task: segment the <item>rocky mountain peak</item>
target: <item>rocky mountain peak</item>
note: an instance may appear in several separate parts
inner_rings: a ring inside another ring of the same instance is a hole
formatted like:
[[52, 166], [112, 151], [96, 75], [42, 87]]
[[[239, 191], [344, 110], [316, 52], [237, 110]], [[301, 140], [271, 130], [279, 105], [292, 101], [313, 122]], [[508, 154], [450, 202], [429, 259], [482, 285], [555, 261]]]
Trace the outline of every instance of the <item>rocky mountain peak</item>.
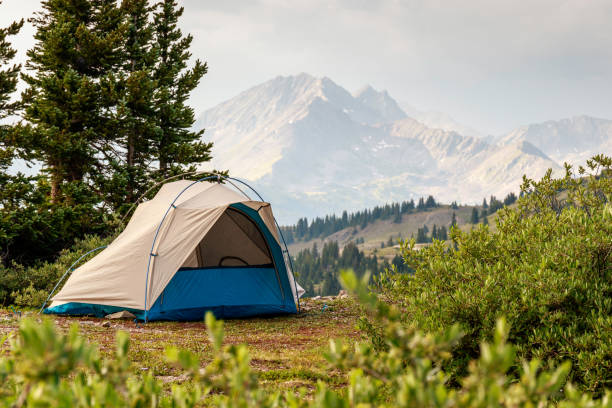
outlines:
[[501, 198], [510, 191], [517, 193], [523, 173], [535, 179], [548, 169], [561, 170], [559, 163], [567, 159], [578, 165], [593, 153], [612, 153], [612, 121], [583, 116], [531, 125], [516, 130], [501, 138], [499, 143], [491, 144], [481, 138], [466, 136], [457, 131], [431, 127], [418, 120], [409, 118], [388, 93], [368, 86], [353, 95], [329, 78], [319, 78], [304, 73], [293, 76], [281, 76], [249, 89], [203, 113], [195, 126], [206, 128], [205, 140], [214, 142], [212, 166], [217, 169], [228, 169], [231, 175], [246, 179], [272, 203], [281, 223], [292, 222], [299, 218], [370, 207], [392, 201], [400, 201], [432, 194], [440, 201], [478, 202], [492, 194]]
[[363, 88], [354, 94], [355, 99], [365, 106], [375, 111], [381, 118], [383, 122], [388, 123], [405, 118], [407, 117], [406, 113], [400, 108], [398, 104], [389, 94], [386, 90], [380, 91], [375, 90], [372, 86], [368, 85]]

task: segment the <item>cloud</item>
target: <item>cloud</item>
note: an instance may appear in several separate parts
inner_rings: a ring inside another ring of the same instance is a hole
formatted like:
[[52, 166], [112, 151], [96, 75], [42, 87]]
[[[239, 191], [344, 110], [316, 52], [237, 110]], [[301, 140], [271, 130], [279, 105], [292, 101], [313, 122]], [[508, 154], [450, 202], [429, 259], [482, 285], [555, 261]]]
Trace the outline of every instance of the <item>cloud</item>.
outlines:
[[[608, 29], [612, 14], [612, 3], [608, 0], [534, 0], [530, 1], [482, 0], [382, 0], [378, 1], [344, 0], [323, 1], [253, 0], [214, 1], [210, 0], [181, 0], [186, 11], [180, 27], [194, 35], [193, 56], [209, 62], [209, 72], [192, 98], [198, 111], [209, 107], [249, 87], [278, 75], [305, 72], [330, 78], [353, 90], [369, 82], [379, 88], [386, 88], [398, 100], [408, 101], [417, 108], [446, 111], [464, 122], [487, 131], [498, 133], [524, 123], [584, 113], [612, 117], [612, 30]], [[0, 7], [0, 25], [7, 21], [7, 16], [27, 16], [37, 6], [34, 0], [6, 0]], [[31, 46], [31, 37], [18, 40], [21, 47]]]

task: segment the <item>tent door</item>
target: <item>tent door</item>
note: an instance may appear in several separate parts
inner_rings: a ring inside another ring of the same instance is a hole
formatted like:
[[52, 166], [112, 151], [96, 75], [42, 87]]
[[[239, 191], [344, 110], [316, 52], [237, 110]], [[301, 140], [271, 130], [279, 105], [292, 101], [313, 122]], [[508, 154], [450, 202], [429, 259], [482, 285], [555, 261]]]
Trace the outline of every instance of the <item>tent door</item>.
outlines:
[[263, 234], [257, 225], [250, 217], [240, 210], [232, 207], [228, 208], [228, 212], [230, 210], [242, 215], [256, 230], [258, 232], [259, 236], [263, 241], [265, 248], [273, 266], [277, 280], [279, 288], [280, 293], [284, 302], [285, 299], [285, 295], [276, 263], [273, 254], [272, 256], [272, 251], [268, 242], [265, 238]]
[[284, 302], [285, 295], [276, 263], [269, 244], [256, 222], [241, 210], [229, 206], [185, 261], [181, 267], [195, 268], [252, 267], [272, 265], [273, 264], [280, 294]]

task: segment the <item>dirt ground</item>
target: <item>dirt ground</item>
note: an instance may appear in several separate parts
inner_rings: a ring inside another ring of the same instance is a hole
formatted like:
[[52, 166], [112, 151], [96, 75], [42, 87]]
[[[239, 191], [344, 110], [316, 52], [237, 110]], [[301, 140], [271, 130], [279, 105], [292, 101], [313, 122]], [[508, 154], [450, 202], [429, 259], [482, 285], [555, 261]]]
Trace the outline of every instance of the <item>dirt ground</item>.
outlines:
[[[234, 319], [225, 321], [225, 343], [230, 344], [246, 344], [249, 348], [252, 366], [257, 372], [264, 386], [268, 385], [275, 388], [296, 389], [303, 387], [313, 389], [319, 379], [333, 386], [345, 384], [346, 375], [330, 368], [323, 354], [328, 348], [330, 339], [356, 340], [361, 337], [356, 325], [359, 313], [354, 301], [350, 299], [337, 299], [303, 300], [301, 314], [264, 318]], [[168, 384], [185, 381], [178, 369], [166, 362], [164, 350], [171, 345], [187, 349], [199, 355], [203, 365], [211, 359], [211, 349], [204, 322], [152, 322], [144, 324], [126, 320], [110, 320], [87, 317], [40, 316], [35, 311], [23, 312], [0, 309], [0, 340], [8, 333], [17, 334], [20, 319], [25, 318], [41, 319], [46, 318], [52, 319], [60, 330], [66, 330], [72, 325], [78, 325], [80, 332], [99, 347], [102, 355], [110, 355], [114, 352], [116, 332], [120, 330], [130, 333], [130, 353], [134, 372], [150, 371], [163, 382]], [[0, 346], [3, 353], [8, 351], [8, 341]]]

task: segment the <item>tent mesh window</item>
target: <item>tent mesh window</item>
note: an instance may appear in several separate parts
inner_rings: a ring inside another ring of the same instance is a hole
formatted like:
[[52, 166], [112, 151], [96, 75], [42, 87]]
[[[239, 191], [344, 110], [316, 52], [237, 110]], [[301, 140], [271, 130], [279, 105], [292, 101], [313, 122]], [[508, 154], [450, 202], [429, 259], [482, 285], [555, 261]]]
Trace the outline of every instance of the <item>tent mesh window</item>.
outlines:
[[228, 208], [211, 229], [184, 263], [181, 269], [190, 268], [264, 266], [273, 266], [272, 257], [264, 236], [254, 222], [240, 211]]

